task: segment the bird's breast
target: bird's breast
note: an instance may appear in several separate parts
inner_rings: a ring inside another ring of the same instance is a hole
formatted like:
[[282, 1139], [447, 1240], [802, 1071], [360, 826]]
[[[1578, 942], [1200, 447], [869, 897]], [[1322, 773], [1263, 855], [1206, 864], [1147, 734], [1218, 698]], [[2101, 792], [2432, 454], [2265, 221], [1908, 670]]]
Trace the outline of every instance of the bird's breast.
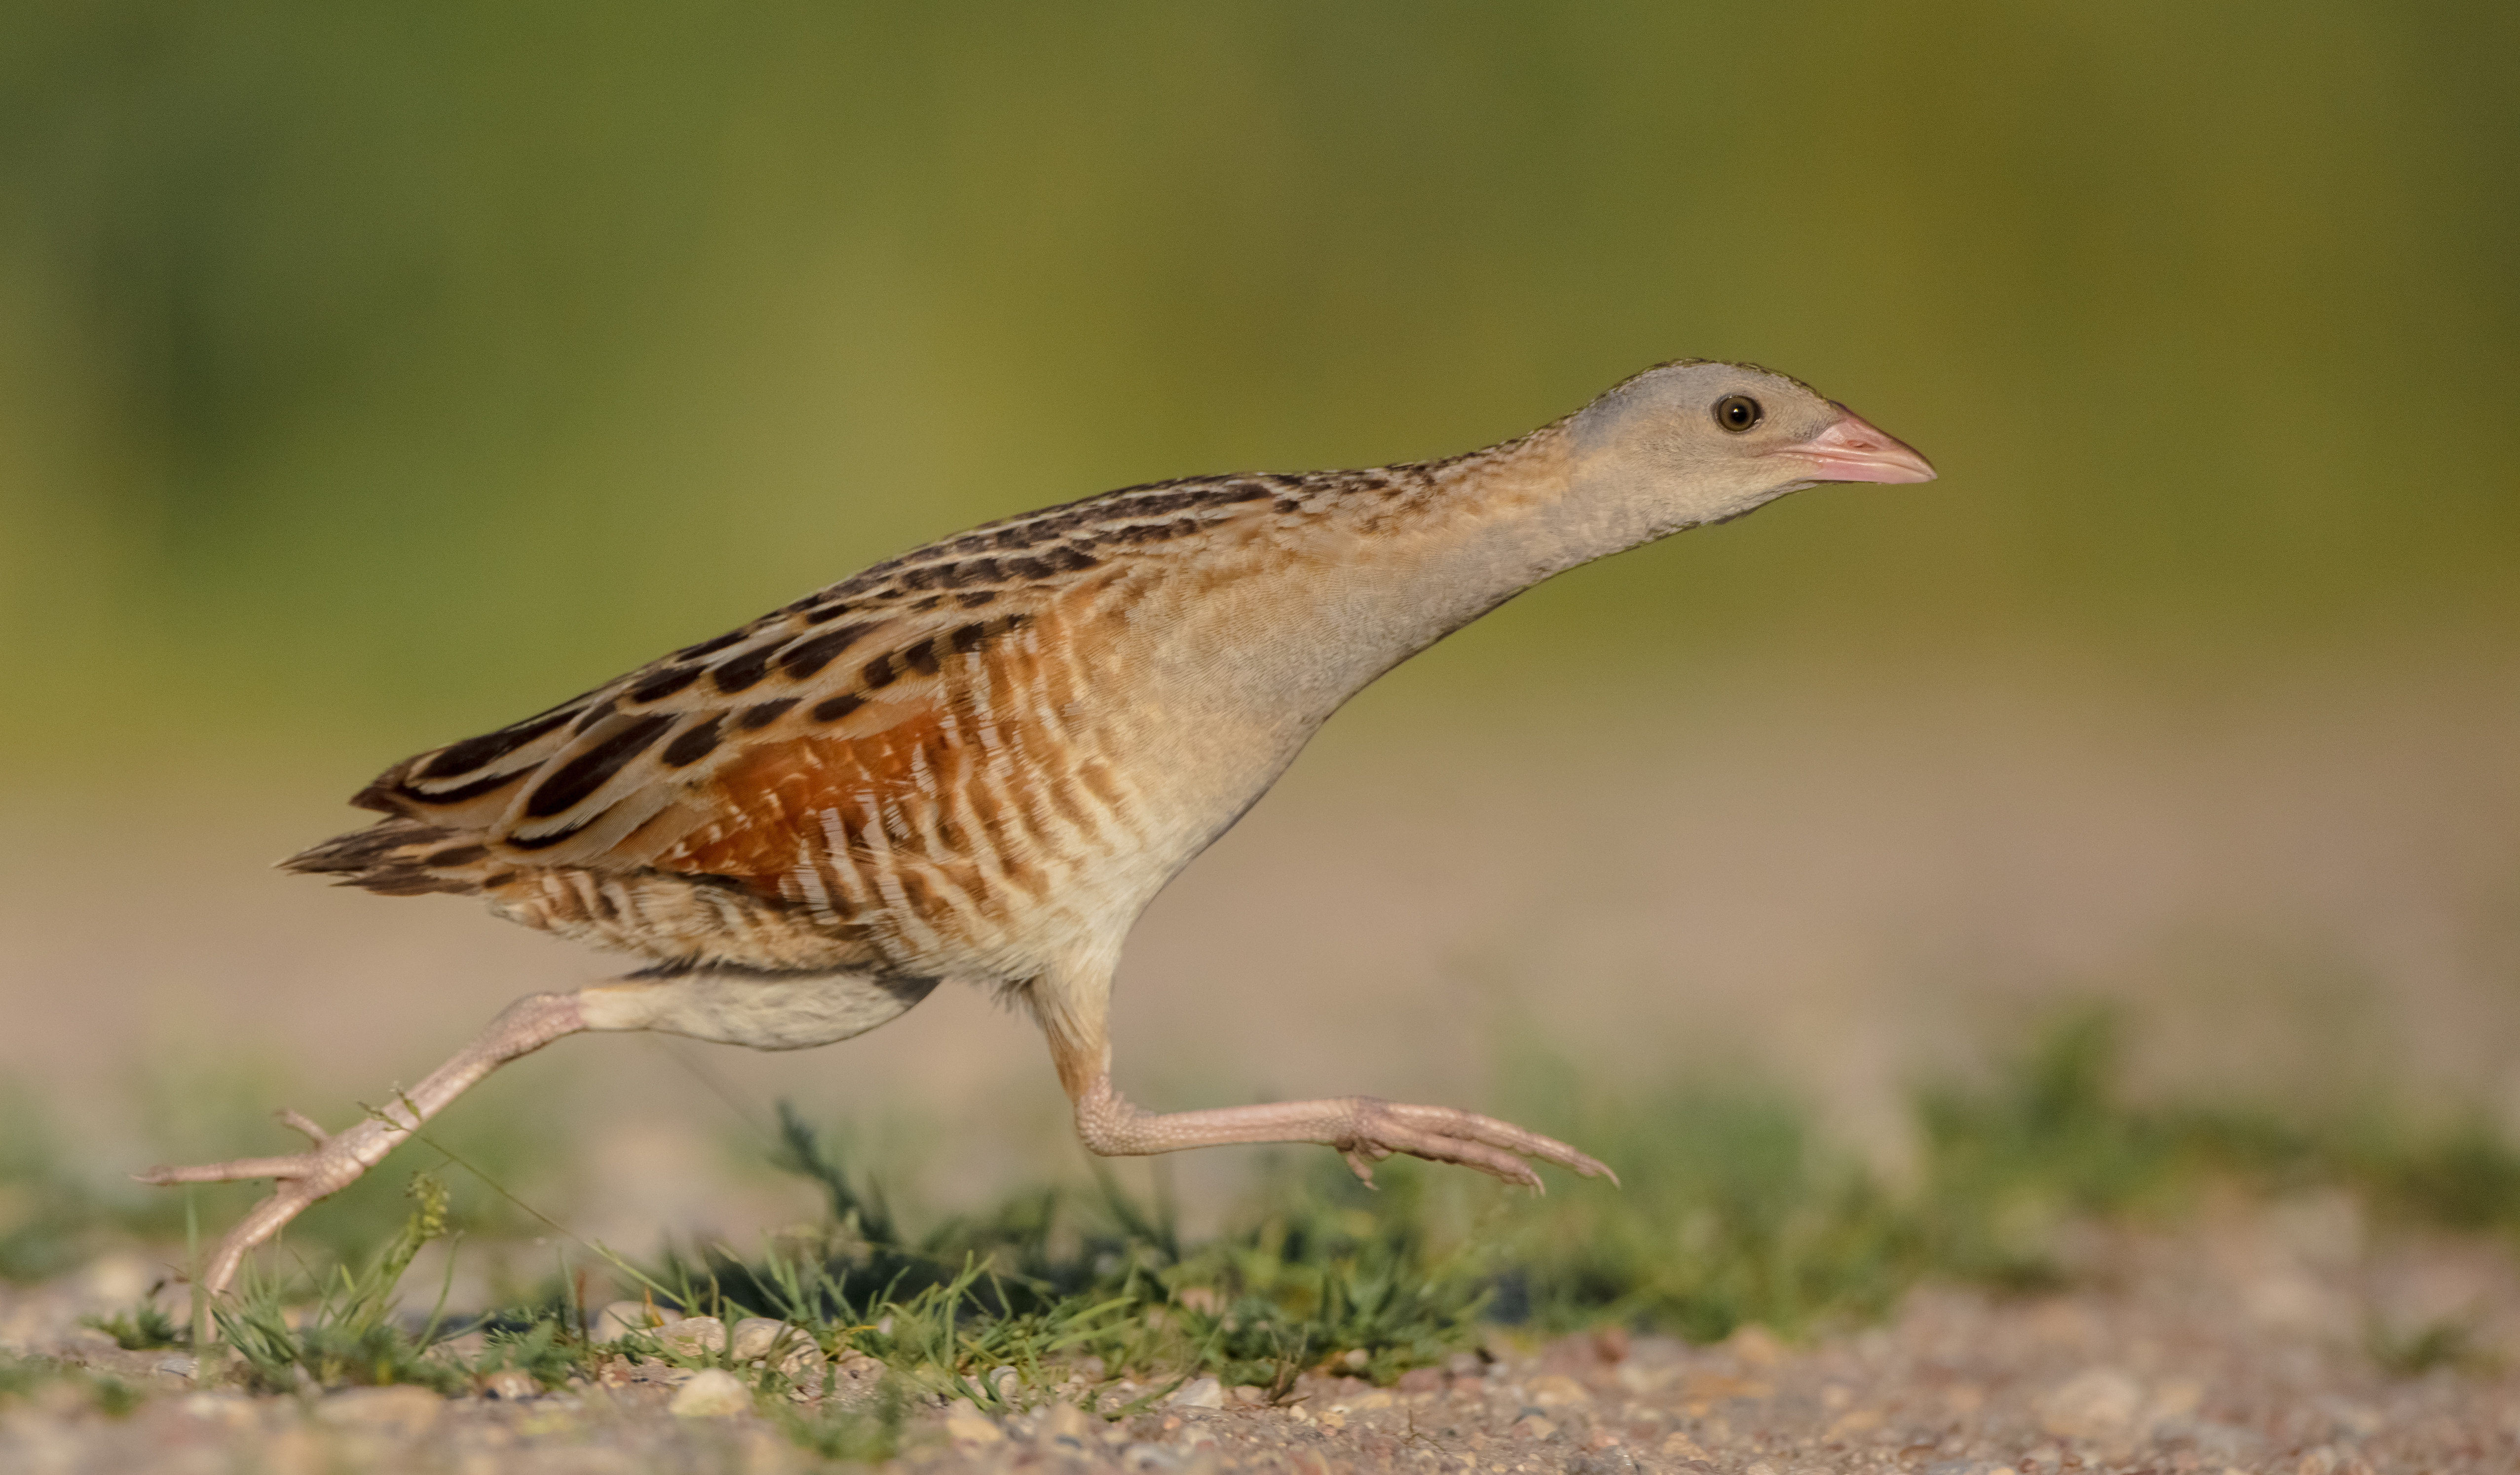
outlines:
[[912, 974], [1023, 979], [1075, 948], [1111, 945], [1151, 896], [1250, 800], [1236, 773], [1251, 767], [1251, 735], [1209, 721], [1176, 697], [1162, 633], [1131, 618], [1126, 603], [1077, 602], [945, 665], [914, 704], [869, 715], [866, 731], [814, 732], [753, 748], [710, 778], [699, 823], [657, 862], [666, 869], [723, 875], [788, 904], [821, 926], [871, 938], [892, 965]]

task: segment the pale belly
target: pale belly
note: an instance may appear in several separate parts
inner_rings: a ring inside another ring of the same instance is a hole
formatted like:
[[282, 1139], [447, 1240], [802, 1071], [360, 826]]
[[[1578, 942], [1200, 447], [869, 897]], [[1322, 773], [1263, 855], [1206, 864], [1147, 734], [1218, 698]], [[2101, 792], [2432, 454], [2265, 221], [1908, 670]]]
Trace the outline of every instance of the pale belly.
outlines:
[[869, 1031], [908, 1011], [936, 987], [937, 979], [879, 978], [861, 974], [804, 975], [703, 970], [674, 977], [627, 979], [583, 990], [579, 997], [588, 1028], [599, 1030], [653, 1030], [706, 1041], [773, 1050], [804, 1049], [833, 1043]]

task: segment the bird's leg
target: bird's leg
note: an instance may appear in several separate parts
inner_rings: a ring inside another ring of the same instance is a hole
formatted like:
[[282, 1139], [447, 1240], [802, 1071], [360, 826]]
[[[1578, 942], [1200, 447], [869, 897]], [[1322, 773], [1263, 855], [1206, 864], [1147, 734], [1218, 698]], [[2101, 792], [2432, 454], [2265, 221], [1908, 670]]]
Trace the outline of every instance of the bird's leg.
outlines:
[[1469, 1167], [1542, 1192], [1543, 1183], [1525, 1157], [1554, 1163], [1584, 1176], [1617, 1178], [1604, 1164], [1570, 1145], [1500, 1120], [1453, 1108], [1392, 1102], [1370, 1096], [1349, 1096], [1159, 1114], [1145, 1112], [1122, 1097], [1110, 1081], [1110, 1051], [1103, 1026], [1104, 989], [1055, 998], [1035, 994], [1034, 1006], [1049, 1037], [1056, 1064], [1074, 1108], [1077, 1131], [1084, 1145], [1101, 1156], [1149, 1155], [1195, 1147], [1233, 1143], [1308, 1142], [1330, 1146], [1341, 1153], [1361, 1181], [1372, 1185], [1372, 1165], [1396, 1153]]
[[581, 993], [530, 995], [508, 1007], [472, 1042], [411, 1090], [397, 1093], [357, 1124], [332, 1135], [295, 1111], [279, 1112], [282, 1122], [311, 1139], [306, 1152], [190, 1167], [157, 1167], [134, 1177], [155, 1185], [270, 1178], [276, 1188], [222, 1239], [202, 1274], [202, 1283], [211, 1296], [224, 1292], [248, 1252], [272, 1236], [306, 1208], [356, 1181], [426, 1122], [499, 1066], [571, 1033], [606, 1026], [606, 1021], [589, 1019]]
[[1104, 1075], [1074, 1100], [1079, 1136], [1089, 1149], [1101, 1155], [1143, 1155], [1227, 1143], [1314, 1142], [1338, 1149], [1361, 1181], [1372, 1185], [1372, 1164], [1396, 1153], [1469, 1167], [1538, 1191], [1544, 1184], [1525, 1157], [1557, 1164], [1584, 1176], [1617, 1178], [1604, 1164], [1570, 1145], [1503, 1121], [1454, 1108], [1394, 1102], [1363, 1095], [1158, 1114], [1145, 1112], [1122, 1098]]

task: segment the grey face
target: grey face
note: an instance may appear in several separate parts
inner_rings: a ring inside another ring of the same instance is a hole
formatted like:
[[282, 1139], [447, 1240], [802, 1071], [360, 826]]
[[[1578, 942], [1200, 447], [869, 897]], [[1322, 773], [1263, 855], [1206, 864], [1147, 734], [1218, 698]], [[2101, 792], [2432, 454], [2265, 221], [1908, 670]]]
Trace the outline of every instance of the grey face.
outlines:
[[1662, 484], [1692, 521], [1736, 514], [1781, 494], [1822, 481], [1914, 482], [1933, 478], [1933, 469], [1920, 455], [1795, 380], [1748, 366], [1716, 362], [1683, 362], [1647, 371], [1612, 389], [1577, 418], [1577, 443], [1582, 455], [1608, 458], [1623, 469]]

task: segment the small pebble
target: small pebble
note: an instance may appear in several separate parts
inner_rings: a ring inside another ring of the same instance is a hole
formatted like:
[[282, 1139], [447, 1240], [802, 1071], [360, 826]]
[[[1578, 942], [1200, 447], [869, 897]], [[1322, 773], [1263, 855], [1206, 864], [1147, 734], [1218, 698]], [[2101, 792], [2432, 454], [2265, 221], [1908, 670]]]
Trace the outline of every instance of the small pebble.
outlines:
[[784, 1332], [789, 1330], [785, 1323], [776, 1319], [756, 1317], [740, 1319], [729, 1332], [729, 1351], [738, 1362], [747, 1362], [767, 1357]]
[[1756, 1367], [1773, 1367], [1781, 1363], [1785, 1356], [1785, 1349], [1773, 1333], [1755, 1321], [1741, 1325], [1722, 1344], [1743, 1363]]
[[347, 1389], [323, 1399], [314, 1408], [317, 1418], [332, 1425], [375, 1430], [403, 1438], [415, 1438], [432, 1428], [444, 1410], [445, 1400], [429, 1389], [413, 1385], [398, 1385], [383, 1387]]
[[100, 1307], [117, 1311], [150, 1295], [153, 1286], [161, 1279], [160, 1271], [144, 1257], [126, 1252], [106, 1254], [90, 1264], [81, 1276], [85, 1295]]
[[542, 1388], [534, 1377], [520, 1369], [503, 1368], [483, 1375], [479, 1381], [479, 1390], [485, 1397], [510, 1401], [533, 1398], [540, 1394]]
[[781, 1354], [776, 1366], [782, 1374], [801, 1386], [809, 1385], [819, 1388], [825, 1380], [824, 1375], [827, 1360], [819, 1349], [809, 1339], [795, 1338], [796, 1344]]
[[599, 1343], [612, 1342], [633, 1331], [649, 1329], [682, 1319], [680, 1313], [652, 1307], [642, 1301], [616, 1300], [604, 1307], [594, 1319], [591, 1329], [592, 1339]]
[[2143, 1400], [2142, 1388], [2129, 1374], [2115, 1367], [2088, 1368], [2049, 1392], [2039, 1404], [2040, 1426], [2050, 1435], [2060, 1439], [2098, 1441], [2122, 1437], [2131, 1433]]
[[752, 1402], [749, 1389], [732, 1373], [718, 1367], [699, 1370], [676, 1392], [667, 1406], [669, 1413], [685, 1417], [725, 1417], [749, 1411]]
[[1040, 1436], [1044, 1442], [1072, 1444], [1082, 1450], [1092, 1431], [1091, 1422], [1084, 1410], [1073, 1405], [1061, 1403], [1051, 1405], [1042, 1414]]
[[1679, 1459], [1708, 1459], [1707, 1453], [1687, 1432], [1675, 1432], [1666, 1437], [1660, 1448], [1663, 1454]]
[[1006, 1436], [1000, 1426], [968, 1402], [959, 1402], [948, 1409], [945, 1420], [945, 1431], [949, 1440], [957, 1446], [971, 1448], [993, 1445], [1003, 1442]]
[[195, 1417], [234, 1427], [249, 1426], [257, 1420], [252, 1401], [239, 1394], [200, 1392], [186, 1396], [181, 1407]]
[[725, 1325], [717, 1318], [699, 1317], [686, 1319], [652, 1330], [651, 1334], [669, 1351], [686, 1356], [697, 1356], [721, 1350], [728, 1344]]
[[1191, 1380], [1176, 1391], [1167, 1402], [1174, 1408], [1206, 1409], [1221, 1408], [1225, 1406], [1225, 1396], [1219, 1380], [1211, 1375]]

